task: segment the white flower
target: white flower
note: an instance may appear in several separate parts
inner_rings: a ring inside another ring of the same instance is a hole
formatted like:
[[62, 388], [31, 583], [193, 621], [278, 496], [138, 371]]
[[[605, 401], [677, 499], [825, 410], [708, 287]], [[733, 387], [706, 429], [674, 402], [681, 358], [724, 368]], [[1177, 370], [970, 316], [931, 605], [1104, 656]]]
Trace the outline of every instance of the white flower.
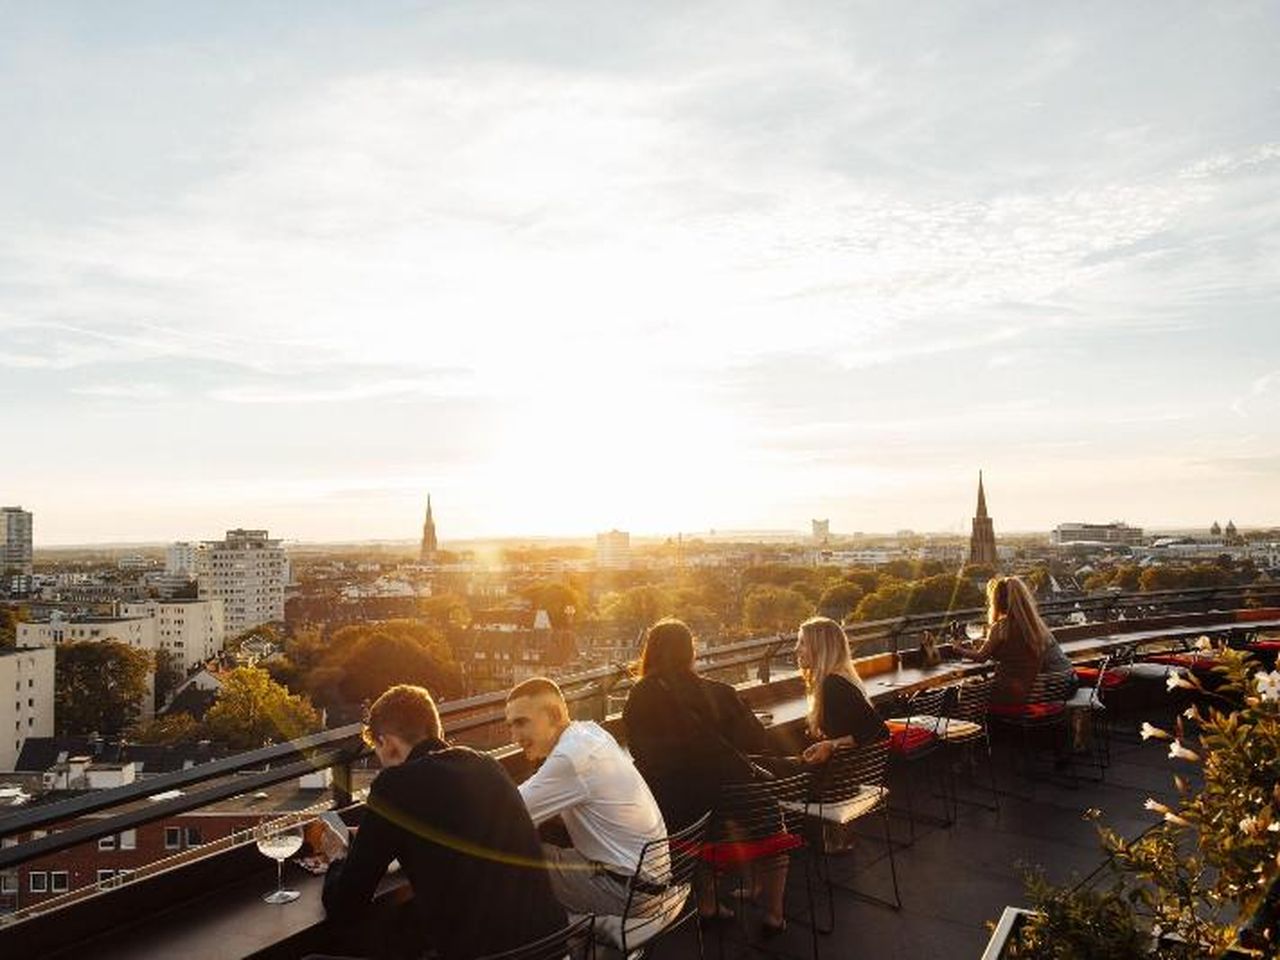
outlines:
[[1170, 670], [1166, 678], [1166, 683], [1167, 691], [1171, 692], [1178, 688], [1195, 689], [1195, 686], [1186, 677], [1184, 673], [1181, 669], [1175, 668]]
[[1256, 831], [1258, 822], [1256, 817], [1249, 815], [1241, 819], [1238, 824], [1239, 831], [1246, 834], [1250, 834]]
[[1274, 670], [1269, 673], [1259, 672], [1255, 678], [1259, 695], [1263, 701], [1280, 702], [1280, 670]]
[[1176, 739], [1171, 743], [1169, 750], [1169, 759], [1181, 759], [1191, 761], [1197, 761], [1201, 758], [1195, 752], [1183, 747], [1180, 741]]
[[1154, 738], [1164, 740], [1169, 739], [1169, 734], [1162, 729], [1144, 721], [1140, 728], [1140, 734], [1143, 740]]
[[1152, 798], [1147, 798], [1143, 807], [1147, 810], [1164, 814], [1170, 812], [1170, 808], [1164, 804]]

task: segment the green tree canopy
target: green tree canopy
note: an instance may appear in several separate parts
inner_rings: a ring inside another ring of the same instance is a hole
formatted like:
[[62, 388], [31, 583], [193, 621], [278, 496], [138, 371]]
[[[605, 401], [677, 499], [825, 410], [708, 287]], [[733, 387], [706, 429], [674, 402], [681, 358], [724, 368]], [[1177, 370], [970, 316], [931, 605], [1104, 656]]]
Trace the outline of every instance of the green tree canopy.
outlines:
[[20, 609], [7, 605], [0, 605], [0, 649], [13, 648], [16, 644], [17, 625], [22, 619]]
[[588, 611], [588, 602], [585, 596], [569, 585], [561, 582], [549, 581], [530, 586], [521, 591], [521, 595], [530, 601], [536, 609], [545, 610], [554, 628], [562, 629], [571, 625], [575, 618], [586, 615]]
[[662, 617], [672, 615], [674, 608], [671, 595], [661, 587], [649, 583], [605, 595], [600, 604], [601, 618], [634, 631], [643, 629]]
[[791, 588], [763, 584], [753, 587], [747, 594], [744, 601], [744, 620], [747, 628], [777, 632], [791, 632], [798, 628], [799, 624], [813, 613], [813, 604], [807, 597]]
[[864, 595], [863, 589], [855, 583], [841, 581], [827, 588], [819, 598], [817, 606], [818, 613], [842, 623], [856, 607]]
[[310, 644], [299, 652], [298, 670], [301, 688], [317, 702], [328, 707], [353, 706], [375, 698], [390, 686], [400, 682], [426, 686], [438, 700], [459, 696], [462, 691], [461, 675], [448, 644], [438, 628], [415, 620], [390, 620], [346, 626], [334, 632], [326, 645]]
[[897, 581], [886, 584], [860, 601], [851, 619], [859, 621], [867, 621], [893, 618], [909, 614], [933, 613], [981, 606], [985, 599], [983, 592], [968, 579], [945, 574], [940, 574], [916, 581]]
[[320, 716], [306, 697], [292, 694], [284, 687], [273, 681], [267, 671], [256, 667], [239, 667], [225, 675], [215, 701], [206, 715], [203, 728], [210, 738], [238, 750], [253, 749], [271, 743], [280, 743], [320, 730]]
[[139, 716], [145, 699], [149, 694], [152, 659], [149, 654], [114, 640], [106, 640], [99, 642], [72, 642], [59, 645], [55, 653], [55, 730], [59, 736], [92, 733], [115, 734], [131, 726]]
[[135, 743], [163, 745], [198, 739], [201, 734], [201, 726], [189, 713], [179, 712], [136, 724], [130, 731], [130, 739]]

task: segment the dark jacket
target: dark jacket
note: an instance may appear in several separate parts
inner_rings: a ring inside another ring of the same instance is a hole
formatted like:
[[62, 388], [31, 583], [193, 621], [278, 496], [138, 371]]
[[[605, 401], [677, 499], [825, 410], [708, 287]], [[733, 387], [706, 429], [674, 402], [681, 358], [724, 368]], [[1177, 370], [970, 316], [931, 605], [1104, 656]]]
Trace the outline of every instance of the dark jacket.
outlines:
[[732, 686], [687, 672], [642, 678], [630, 692], [623, 714], [627, 742], [635, 764], [652, 790], [669, 828], [674, 831], [693, 821], [714, 806], [722, 783], [748, 780], [752, 776], [744, 755], [768, 753], [767, 733], [755, 714], [740, 700]]
[[325, 877], [323, 903], [330, 916], [350, 917], [368, 904], [391, 859], [398, 859], [414, 890], [412, 906], [421, 926], [423, 945], [435, 948], [444, 960], [460, 960], [510, 949], [563, 928], [567, 915], [552, 894], [535, 829], [514, 784], [494, 759], [470, 749], [430, 740], [416, 745], [404, 764], [383, 770], [372, 784], [364, 816], [346, 859], [334, 861]]
[[819, 726], [824, 737], [828, 739], [839, 739], [845, 736], [852, 736], [856, 745], [863, 745], [889, 737], [888, 728], [863, 691], [845, 677], [835, 674], [827, 674], [822, 683], [822, 704]]

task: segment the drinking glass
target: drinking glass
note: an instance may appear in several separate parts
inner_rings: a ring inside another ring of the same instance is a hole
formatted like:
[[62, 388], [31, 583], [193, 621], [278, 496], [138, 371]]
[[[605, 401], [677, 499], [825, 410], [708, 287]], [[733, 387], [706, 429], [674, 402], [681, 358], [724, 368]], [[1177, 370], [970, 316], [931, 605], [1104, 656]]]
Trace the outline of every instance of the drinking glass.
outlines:
[[965, 636], [972, 642], [976, 642], [984, 638], [986, 630], [986, 624], [982, 621], [968, 621], [965, 625]]
[[283, 862], [298, 852], [302, 848], [303, 838], [300, 826], [293, 824], [282, 824], [277, 822], [260, 825], [255, 831], [255, 839], [257, 848], [263, 855], [275, 860], [277, 864], [277, 887], [275, 891], [264, 896], [263, 901], [273, 904], [283, 904], [293, 902], [301, 895], [297, 890], [284, 890], [282, 884], [282, 874]]

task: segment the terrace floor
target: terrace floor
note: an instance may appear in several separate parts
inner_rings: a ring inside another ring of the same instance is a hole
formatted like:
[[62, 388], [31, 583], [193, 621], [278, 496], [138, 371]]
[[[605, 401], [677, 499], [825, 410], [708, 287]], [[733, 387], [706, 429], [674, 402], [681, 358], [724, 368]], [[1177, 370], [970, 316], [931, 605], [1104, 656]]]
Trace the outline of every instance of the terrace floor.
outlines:
[[[1075, 787], [1065, 775], [1054, 776], [1051, 760], [1043, 757], [1038, 769], [1046, 779], [1031, 780], [1012, 772], [1010, 743], [996, 744], [997, 783], [1001, 792], [999, 813], [961, 802], [957, 820], [950, 828], [917, 824], [915, 845], [897, 852], [896, 861], [903, 906], [900, 912], [862, 900], [839, 888], [834, 892], [836, 930], [820, 939], [821, 956], [892, 958], [980, 958], [989, 936], [985, 921], [998, 919], [1005, 906], [1025, 903], [1019, 865], [1042, 866], [1052, 881], [1064, 882], [1092, 871], [1105, 860], [1094, 824], [1082, 815], [1091, 807], [1102, 811], [1102, 822], [1125, 836], [1134, 837], [1154, 821], [1142, 805], [1147, 796], [1172, 800], [1172, 766], [1161, 744], [1136, 742], [1135, 736], [1125, 732], [1112, 742], [1112, 764], [1099, 783], [1096, 770], [1084, 771]], [[871, 894], [888, 896], [891, 891], [888, 859], [883, 859], [884, 843], [859, 840], [852, 854], [838, 858], [833, 869], [837, 879]], [[783, 935], [768, 942], [767, 953], [791, 957], [811, 956], [809, 927], [793, 921]], [[696, 957], [695, 931], [689, 927], [655, 950], [657, 957]], [[807, 907], [798, 863], [788, 885], [788, 914], [805, 918]], [[731, 927], [726, 935], [725, 955], [744, 954], [744, 924]], [[962, 783], [960, 796], [990, 803], [990, 791]], [[895, 816], [892, 829], [896, 840], [906, 840], [907, 821]], [[706, 957], [717, 956], [716, 932], [706, 933]], [[939, 802], [926, 799], [916, 805], [937, 812]], [[1128, 731], [1136, 730], [1136, 722], [1125, 722]]]

